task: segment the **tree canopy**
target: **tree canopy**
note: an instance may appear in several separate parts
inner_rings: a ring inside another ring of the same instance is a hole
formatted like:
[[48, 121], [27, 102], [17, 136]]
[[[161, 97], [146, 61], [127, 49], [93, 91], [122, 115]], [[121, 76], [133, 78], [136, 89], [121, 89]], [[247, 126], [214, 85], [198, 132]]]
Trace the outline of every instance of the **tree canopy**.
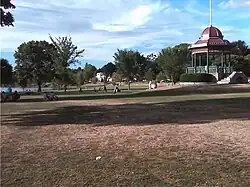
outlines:
[[90, 79], [94, 77], [95, 76], [95, 72], [97, 71], [96, 67], [88, 63], [86, 63], [84, 69], [84, 77], [87, 82], [91, 80]]
[[36, 82], [38, 86], [38, 92], [41, 92], [41, 85], [44, 81], [48, 81], [51, 80], [54, 72], [53, 55], [55, 49], [53, 45], [45, 41], [30, 41], [26, 43], [22, 43], [17, 49], [14, 54], [16, 65], [15, 69], [17, 77], [17, 79], [21, 81], [26, 80], [32, 80]]
[[12, 14], [8, 11], [6, 10], [10, 9], [14, 9], [16, 8], [14, 4], [11, 3], [11, 0], [1, 0], [0, 9], [0, 15], [1, 23], [1, 27], [8, 26], [15, 26], [13, 25], [14, 19], [14, 18]]
[[1, 65], [0, 63], [1, 67], [1, 85], [11, 84], [10, 83], [12, 82], [13, 68], [11, 64], [9, 63], [7, 59], [0, 58], [2, 59], [0, 61]]
[[233, 47], [231, 50], [232, 54], [235, 55], [240, 56], [244, 56], [248, 55], [248, 47], [245, 41], [239, 40], [237, 41], [235, 41], [231, 43]]
[[127, 80], [130, 90], [130, 83], [134, 78], [141, 79], [144, 77], [146, 70], [147, 65], [147, 61], [145, 57], [140, 53], [138, 51], [128, 50], [125, 49], [125, 50], [118, 49], [116, 53], [114, 55], [114, 60], [116, 67], [116, 69], [117, 73], [121, 74], [123, 78], [124, 78]]
[[111, 76], [113, 76], [111, 75], [115, 72], [116, 68], [115, 64], [114, 64], [111, 62], [110, 62], [106, 64], [100, 69], [101, 73], [102, 71], [106, 77]]
[[49, 36], [51, 41], [55, 48], [57, 52], [53, 53], [53, 60], [55, 63], [55, 80], [56, 78], [58, 83], [59, 82], [64, 85], [64, 89], [65, 91], [67, 90], [67, 86], [70, 82], [71, 80], [69, 74], [68, 68], [70, 65], [75, 63], [78, 62], [78, 58], [81, 57], [82, 57], [82, 53], [83, 53], [85, 49], [79, 50], [78, 51], [78, 47], [73, 44], [71, 37], [59, 37], [54, 39], [50, 36]]
[[181, 74], [184, 73], [185, 69], [185, 68], [190, 62], [190, 53], [188, 49], [188, 44], [181, 44], [173, 47], [169, 47], [164, 49], [160, 52], [157, 60], [160, 66], [163, 71], [171, 80], [174, 83], [178, 81]]

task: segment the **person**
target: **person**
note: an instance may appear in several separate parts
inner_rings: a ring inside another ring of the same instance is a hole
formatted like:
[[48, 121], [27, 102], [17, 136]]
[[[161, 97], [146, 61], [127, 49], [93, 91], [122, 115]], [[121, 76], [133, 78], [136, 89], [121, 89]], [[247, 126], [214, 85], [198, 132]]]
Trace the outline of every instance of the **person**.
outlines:
[[54, 92], [49, 92], [51, 93], [45, 92], [43, 95], [44, 100], [53, 101], [54, 100], [58, 100], [58, 98], [55, 94]]
[[104, 86], [104, 91], [107, 92], [107, 89], [105, 85]]
[[113, 93], [116, 94], [117, 90], [117, 86], [116, 83], [114, 89]]
[[8, 96], [12, 95], [12, 88], [10, 87], [8, 87], [6, 92]]
[[12, 101], [16, 101], [20, 99], [20, 96], [17, 91], [15, 91], [12, 96]]
[[79, 92], [82, 92], [82, 88], [80, 86]]
[[114, 94], [118, 92], [121, 92], [121, 90], [119, 89], [117, 84], [116, 83], [114, 90]]
[[3, 90], [1, 93], [1, 100], [2, 102], [7, 101], [8, 96], [7, 95]]

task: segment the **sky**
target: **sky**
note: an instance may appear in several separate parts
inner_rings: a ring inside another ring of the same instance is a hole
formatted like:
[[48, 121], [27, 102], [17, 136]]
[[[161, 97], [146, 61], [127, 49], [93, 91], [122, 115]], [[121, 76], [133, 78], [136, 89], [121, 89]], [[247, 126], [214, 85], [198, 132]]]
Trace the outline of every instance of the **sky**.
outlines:
[[[119, 49], [132, 49], [137, 50], [146, 55], [152, 53], [156, 54], [163, 48], [184, 42], [193, 43], [198, 39], [201, 33], [209, 24], [209, 0], [38, 0], [12, 0], [11, 2], [16, 5], [16, 9], [11, 10], [15, 18], [15, 27], [4, 27], [0, 29], [0, 41], [1, 57], [8, 59], [14, 65], [13, 53], [20, 44], [31, 40], [45, 40], [49, 41], [49, 33], [52, 37], [65, 36], [71, 36], [74, 43], [81, 49], [85, 49], [84, 56], [81, 60], [83, 66], [87, 62], [92, 64], [99, 68], [108, 62], [113, 61], [113, 54]], [[221, 30], [225, 38], [230, 41], [245, 40], [250, 47], [250, 0], [213, 0], [213, 19], [212, 24]], [[82, 66], [80, 64], [75, 66]]]

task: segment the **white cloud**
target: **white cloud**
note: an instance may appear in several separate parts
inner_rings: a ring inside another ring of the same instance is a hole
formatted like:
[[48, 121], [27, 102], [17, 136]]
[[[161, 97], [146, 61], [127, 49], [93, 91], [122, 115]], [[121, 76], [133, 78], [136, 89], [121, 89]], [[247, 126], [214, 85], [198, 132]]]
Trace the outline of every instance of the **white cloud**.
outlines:
[[161, 4], [159, 3], [149, 3], [151, 4], [140, 5], [137, 7], [127, 12], [122, 13], [121, 17], [118, 18], [113, 21], [109, 21], [106, 23], [95, 23], [93, 24], [93, 28], [99, 30], [106, 30], [112, 32], [123, 31], [127, 31], [136, 29], [138, 27], [142, 26], [148, 22], [152, 18], [151, 14], [156, 13], [163, 9], [163, 8], [167, 6], [161, 6]]
[[224, 1], [219, 4], [220, 7], [223, 8], [250, 8], [250, 0], [227, 0], [229, 1]]
[[[172, 24], [180, 19], [178, 9], [173, 8], [167, 3], [162, 3], [159, 1], [146, 1], [139, 0], [135, 1], [121, 0], [108, 0], [104, 2], [103, 0], [86, 0], [82, 1], [74, 0], [73, 1], [65, 0], [61, 1], [57, 0], [52, 1], [44, 0], [38, 2], [33, 0], [16, 1], [17, 8], [14, 12], [16, 20], [14, 28], [5, 28], [0, 30], [1, 38], [1, 42], [5, 45], [1, 45], [2, 50], [7, 51], [14, 51], [20, 43], [32, 40], [48, 40], [49, 33], [53, 36], [57, 36], [70, 35], [76, 45], [86, 49], [85, 58], [97, 60], [112, 60], [112, 57], [117, 48], [130, 48], [137, 47], [142, 48], [145, 41], [149, 43], [150, 49], [157, 47], [163, 46], [163, 44], [157, 46], [157, 42], [170, 42], [170, 38], [183, 36], [183, 33], [177, 28], [168, 28], [168, 23]], [[172, 19], [168, 20], [164, 18], [164, 14], [167, 16], [171, 15]], [[162, 19], [158, 19], [161, 15]]]
[[[31, 40], [49, 40], [49, 34], [55, 37], [69, 35], [72, 37], [74, 43], [85, 50], [84, 58], [94, 60], [101, 60], [110, 61], [117, 48], [133, 48], [146, 53], [153, 52], [157, 52], [164, 47], [182, 42], [194, 41], [198, 39], [200, 33], [206, 26], [199, 28], [207, 21], [202, 20], [207, 13], [202, 16], [202, 11], [190, 14], [190, 9], [195, 10], [198, 0], [190, 6], [188, 11], [172, 6], [170, 0], [166, 1], [158, 0], [86, 0], [42, 0], [38, 1], [34, 0], [24, 0], [14, 2], [17, 7], [13, 12], [16, 20], [15, 27], [5, 27], [0, 29], [1, 51], [13, 51], [23, 42]], [[234, 37], [235, 33], [231, 32], [232, 28], [228, 27], [223, 29]]]

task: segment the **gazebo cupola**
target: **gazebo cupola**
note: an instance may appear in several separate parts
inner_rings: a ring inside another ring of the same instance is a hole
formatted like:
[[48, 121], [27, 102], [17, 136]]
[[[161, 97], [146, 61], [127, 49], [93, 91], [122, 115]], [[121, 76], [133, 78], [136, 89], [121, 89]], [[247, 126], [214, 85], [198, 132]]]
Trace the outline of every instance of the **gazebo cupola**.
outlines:
[[212, 0], [210, 0], [210, 26], [204, 29], [199, 38], [189, 49], [191, 50], [192, 54], [192, 66], [187, 68], [187, 73], [209, 73], [214, 75], [218, 78], [216, 79], [221, 79], [225, 74], [229, 74], [233, 71], [230, 64], [231, 56], [230, 50], [231, 52], [231, 46], [232, 46], [228, 40], [224, 40], [224, 37], [221, 31], [216, 27], [212, 26]]

